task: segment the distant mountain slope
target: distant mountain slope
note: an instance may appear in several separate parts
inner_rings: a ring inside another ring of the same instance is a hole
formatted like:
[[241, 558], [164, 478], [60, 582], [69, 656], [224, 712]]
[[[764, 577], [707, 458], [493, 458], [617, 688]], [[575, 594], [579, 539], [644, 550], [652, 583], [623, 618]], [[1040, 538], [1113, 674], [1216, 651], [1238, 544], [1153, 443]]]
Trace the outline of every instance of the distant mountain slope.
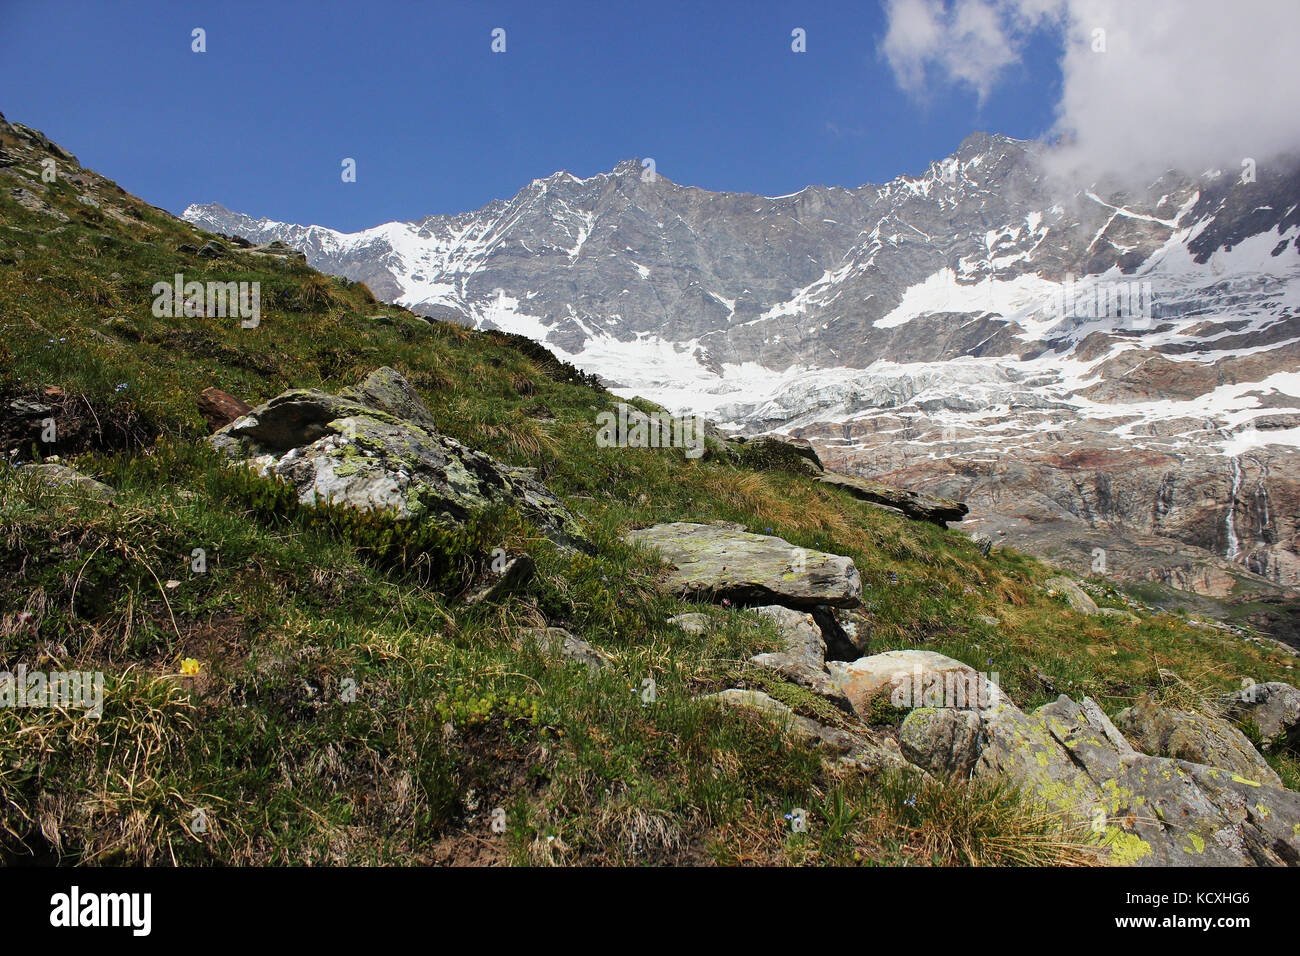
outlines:
[[1300, 438], [1300, 162], [1261, 164], [1252, 183], [1233, 170], [1167, 175], [1137, 190], [1111, 182], [1068, 187], [1048, 174], [1038, 144], [977, 132], [923, 175], [852, 189], [812, 186], [784, 198], [708, 192], [648, 176], [635, 160], [587, 180], [558, 172], [476, 212], [380, 226], [355, 234], [248, 218], [215, 205], [189, 207], [184, 216], [210, 230], [294, 244], [319, 268], [366, 282], [378, 295], [426, 314], [528, 334], [625, 391], [751, 430], [783, 429], [814, 439], [832, 460], [868, 474], [888, 474], [967, 499], [991, 530], [1026, 535], [1022, 545], [1087, 570], [1097, 546], [1117, 553], [1107, 572], [1156, 578], [1216, 594], [1232, 589], [1234, 564], [1290, 586], [1300, 581], [1297, 448]]

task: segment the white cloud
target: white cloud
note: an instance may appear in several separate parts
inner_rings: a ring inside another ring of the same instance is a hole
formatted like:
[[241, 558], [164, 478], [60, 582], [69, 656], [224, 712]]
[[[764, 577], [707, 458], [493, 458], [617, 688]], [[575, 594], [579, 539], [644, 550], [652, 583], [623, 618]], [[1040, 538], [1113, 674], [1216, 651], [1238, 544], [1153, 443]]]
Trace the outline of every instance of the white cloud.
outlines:
[[1008, 16], [1007, 0], [886, 0], [886, 10], [889, 26], [880, 48], [901, 86], [916, 95], [928, 92], [936, 78], [972, 87], [983, 100], [992, 90], [1005, 68], [1017, 62], [1026, 32], [1053, 13], [1057, 0], [1027, 0], [1015, 4], [1017, 16]]
[[[1247, 156], [1262, 163], [1282, 152], [1300, 150], [1300, 113], [1293, 98], [1300, 85], [1300, 3], [1289, 0], [1111, 0], [887, 0], [888, 29], [880, 48], [902, 88], [922, 96], [944, 85], [965, 85], [987, 98], [1036, 32], [1059, 45], [1063, 85], [1054, 129], [1068, 141], [1056, 159], [1085, 173], [1156, 175], [1171, 166], [1195, 173], [1211, 167], [1236, 169]], [[1093, 50], [1098, 29], [1104, 30], [1105, 52]]]

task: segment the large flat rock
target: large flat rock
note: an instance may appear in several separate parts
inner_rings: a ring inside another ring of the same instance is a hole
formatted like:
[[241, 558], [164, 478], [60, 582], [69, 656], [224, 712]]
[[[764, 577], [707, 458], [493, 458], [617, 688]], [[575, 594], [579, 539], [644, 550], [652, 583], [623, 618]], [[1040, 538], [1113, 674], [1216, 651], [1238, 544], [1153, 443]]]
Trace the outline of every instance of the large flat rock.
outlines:
[[852, 607], [860, 605], [861, 583], [858, 571], [851, 558], [798, 547], [779, 537], [749, 533], [732, 524], [707, 524], [674, 522], [629, 532], [624, 540], [656, 550], [673, 567], [666, 586], [683, 598], [718, 602], [725, 599], [740, 605], [780, 605], [793, 608], [812, 608], [817, 606]]

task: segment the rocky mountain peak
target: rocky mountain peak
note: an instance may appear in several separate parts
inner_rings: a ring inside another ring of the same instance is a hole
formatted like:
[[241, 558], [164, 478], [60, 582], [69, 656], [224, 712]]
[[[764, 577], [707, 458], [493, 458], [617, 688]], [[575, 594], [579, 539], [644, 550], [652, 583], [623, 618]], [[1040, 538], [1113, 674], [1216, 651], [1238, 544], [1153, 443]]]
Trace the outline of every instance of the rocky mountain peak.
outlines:
[[[1276, 502], [1300, 491], [1300, 382], [1293, 373], [1300, 355], [1300, 163], [1273, 165], [1247, 185], [1228, 175], [1170, 174], [1137, 191], [1125, 184], [1066, 184], [1043, 173], [1041, 144], [977, 131], [923, 174], [856, 188], [811, 186], [777, 198], [713, 191], [645, 179], [640, 159], [584, 180], [559, 171], [477, 211], [350, 233], [246, 218], [214, 205], [187, 209], [186, 217], [212, 230], [296, 245], [316, 267], [368, 283], [375, 294], [426, 315], [528, 335], [622, 390], [752, 431], [780, 429], [804, 434], [858, 473], [933, 484], [935, 493], [973, 502], [973, 521], [1005, 515], [999, 496], [1022, 482], [1038, 528], [1067, 528], [1113, 549], [1112, 529], [1167, 541], [1171, 560], [1146, 561], [1149, 545], [1130, 548], [1132, 573], [1166, 575], [1202, 589], [1227, 588], [1229, 565], [1243, 566], [1285, 586], [1300, 584], [1300, 535]], [[1076, 461], [1108, 463], [1079, 477]], [[1054, 447], [1081, 448], [1083, 458], [1063, 458]], [[1070, 545], [1085, 568], [1090, 549]], [[1250, 424], [1266, 412], [1277, 427]]]

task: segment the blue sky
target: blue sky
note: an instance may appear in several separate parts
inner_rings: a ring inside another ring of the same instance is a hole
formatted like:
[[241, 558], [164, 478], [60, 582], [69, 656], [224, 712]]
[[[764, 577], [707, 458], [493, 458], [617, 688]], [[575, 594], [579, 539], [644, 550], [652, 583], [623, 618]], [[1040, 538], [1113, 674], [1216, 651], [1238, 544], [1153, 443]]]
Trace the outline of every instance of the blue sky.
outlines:
[[[778, 196], [812, 183], [855, 186], [925, 169], [976, 129], [1034, 138], [1050, 128], [1060, 91], [1059, 49], [1035, 40], [982, 105], [971, 90], [947, 87], [920, 102], [902, 92], [878, 50], [885, 28], [884, 12], [871, 0], [595, 2], [443, 3], [388, 0], [239, 3], [141, 2], [75, 3], [58, 0], [3, 0], [0, 4], [0, 109], [7, 118], [42, 129], [86, 163], [152, 203], [177, 213], [191, 202], [216, 201], [249, 214], [352, 230], [387, 221], [474, 209], [560, 168], [588, 177], [631, 157], [654, 157], [658, 172], [681, 184]], [[206, 29], [207, 53], [191, 52], [191, 29]], [[357, 182], [341, 182], [342, 158], [357, 160]], [[491, 53], [491, 30], [506, 29], [506, 53]], [[791, 30], [806, 30], [807, 53], [791, 52]]]

